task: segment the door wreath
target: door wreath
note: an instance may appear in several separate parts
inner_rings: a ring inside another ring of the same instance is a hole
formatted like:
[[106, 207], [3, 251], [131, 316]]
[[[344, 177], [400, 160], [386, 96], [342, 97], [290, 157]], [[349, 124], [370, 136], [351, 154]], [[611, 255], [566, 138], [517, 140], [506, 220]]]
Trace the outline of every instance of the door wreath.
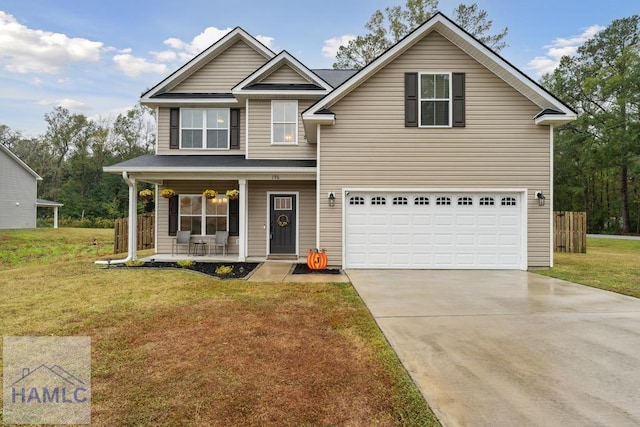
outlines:
[[278, 226], [282, 227], [286, 227], [289, 223], [289, 218], [286, 214], [282, 214], [280, 215], [279, 215], [276, 222]]

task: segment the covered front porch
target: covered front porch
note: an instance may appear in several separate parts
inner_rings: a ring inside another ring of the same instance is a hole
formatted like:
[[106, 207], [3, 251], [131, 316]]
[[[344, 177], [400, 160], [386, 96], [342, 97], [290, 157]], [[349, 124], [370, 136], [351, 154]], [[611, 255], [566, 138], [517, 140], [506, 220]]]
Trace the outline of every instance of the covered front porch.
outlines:
[[[142, 182], [154, 184], [155, 222], [155, 255], [144, 258], [165, 261], [189, 258], [202, 261], [257, 262], [282, 257], [290, 262], [306, 256], [308, 249], [317, 246], [317, 206], [316, 169], [314, 160], [247, 160], [240, 156], [157, 156], [145, 156], [106, 168], [105, 171], [121, 174], [129, 187], [129, 208], [128, 259], [138, 259], [136, 238], [138, 201], [138, 183]], [[185, 246], [180, 247], [180, 254], [176, 254], [176, 240], [180, 231], [189, 231], [192, 243], [200, 242], [197, 255], [188, 255]], [[224, 253], [217, 247], [217, 254], [209, 244], [219, 232], [227, 233], [227, 238]], [[233, 189], [233, 198], [227, 193]]]

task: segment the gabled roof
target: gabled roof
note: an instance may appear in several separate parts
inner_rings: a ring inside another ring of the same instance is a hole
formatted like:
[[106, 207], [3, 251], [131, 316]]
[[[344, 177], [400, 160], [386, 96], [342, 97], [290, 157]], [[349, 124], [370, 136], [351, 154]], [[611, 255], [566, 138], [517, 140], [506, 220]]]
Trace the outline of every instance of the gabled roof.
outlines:
[[[232, 90], [232, 94], [236, 97], [262, 95], [262, 96], [281, 95], [284, 93], [293, 93], [297, 96], [309, 95], [315, 97], [328, 93], [333, 89], [331, 85], [325, 81], [290, 54], [286, 51], [282, 51], [265, 64], [236, 85]], [[288, 66], [308, 82], [308, 84], [301, 84], [292, 82], [292, 84], [274, 83], [265, 83], [261, 81], [283, 66]]]
[[42, 180], [42, 178], [32, 169], [12, 152], [6, 147], [2, 144], [0, 144], [0, 151], [2, 151], [6, 153], [9, 157], [17, 163], [23, 168], [37, 180]]
[[242, 40], [267, 59], [273, 58], [275, 53], [261, 43], [256, 39], [241, 28], [236, 27], [208, 48], [193, 58], [181, 67], [153, 87], [142, 94], [141, 99], [144, 101], [163, 92], [167, 91], [176, 86], [238, 41]]
[[329, 108], [352, 91], [382, 68], [391, 62], [431, 32], [436, 31], [442, 35], [523, 95], [540, 107], [542, 111], [553, 110], [553, 114], [539, 114], [535, 120], [535, 124], [563, 124], [576, 119], [577, 113], [540, 85], [471, 35], [439, 11], [428, 20], [350, 78], [332, 92], [307, 109], [302, 115], [305, 123], [310, 125], [321, 122], [328, 123], [327, 115], [320, 112]]
[[355, 74], [359, 70], [351, 69], [311, 69], [314, 73], [328, 83], [334, 88], [340, 85]]

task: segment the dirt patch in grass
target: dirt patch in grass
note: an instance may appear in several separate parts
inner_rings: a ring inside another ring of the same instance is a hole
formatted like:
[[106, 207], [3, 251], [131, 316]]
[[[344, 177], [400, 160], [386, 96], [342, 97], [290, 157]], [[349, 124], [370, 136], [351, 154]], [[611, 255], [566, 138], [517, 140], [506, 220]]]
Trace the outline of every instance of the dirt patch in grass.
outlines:
[[394, 407], [388, 399], [390, 375], [377, 365], [372, 349], [357, 345], [333, 325], [338, 321], [335, 314], [325, 313], [309, 300], [305, 303], [288, 295], [250, 302], [239, 299], [222, 299], [154, 313], [148, 320], [139, 324], [122, 337], [139, 356], [137, 363], [124, 366], [116, 372], [114, 382], [128, 384], [126, 396], [105, 395], [103, 401], [111, 415], [104, 420], [98, 415], [92, 422], [97, 425], [110, 425], [115, 418], [128, 424], [169, 425], [178, 420], [183, 424], [232, 425], [394, 425]]

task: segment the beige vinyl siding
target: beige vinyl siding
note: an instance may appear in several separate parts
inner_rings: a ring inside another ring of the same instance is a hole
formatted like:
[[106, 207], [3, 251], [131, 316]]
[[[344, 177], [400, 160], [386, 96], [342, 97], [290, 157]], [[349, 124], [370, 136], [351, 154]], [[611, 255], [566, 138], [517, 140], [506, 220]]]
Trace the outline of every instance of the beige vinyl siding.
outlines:
[[[266, 257], [268, 227], [267, 212], [267, 192], [299, 192], [298, 213], [299, 223], [298, 232], [300, 254], [304, 255], [308, 249], [315, 246], [316, 207], [315, 200], [316, 194], [314, 181], [247, 181], [248, 199], [248, 256]], [[214, 189], [221, 192], [231, 188], [236, 188], [235, 181], [167, 181], [164, 187], [159, 187], [158, 192], [163, 188], [172, 188], [179, 194], [199, 194], [206, 189]], [[168, 236], [168, 200], [159, 196], [156, 208], [158, 235], [157, 243], [158, 253], [171, 253], [171, 247], [173, 236]], [[231, 236], [229, 240], [228, 252], [238, 254], [238, 248], [236, 241], [239, 237]], [[263, 230], [263, 225], [267, 225], [267, 230]]]
[[178, 93], [228, 93], [238, 83], [252, 73], [258, 68], [266, 63], [267, 59], [243, 41], [239, 40], [227, 49], [175, 87], [169, 92]]
[[248, 157], [254, 159], [316, 159], [316, 144], [311, 144], [306, 142], [303, 125], [300, 113], [309, 107], [315, 101], [309, 100], [298, 100], [298, 144], [271, 144], [271, 100], [257, 100], [253, 99], [249, 101], [249, 150]]
[[[163, 188], [170, 188], [176, 191], [177, 194], [187, 194], [196, 195], [200, 194], [207, 189], [213, 189], [223, 194], [228, 189], [238, 188], [236, 181], [214, 181], [206, 180], [204, 181], [165, 181], [165, 187], [158, 187], [158, 195]], [[157, 253], [170, 254], [172, 249], [172, 242], [173, 236], [169, 236], [168, 231], [168, 218], [169, 208], [168, 199], [159, 196], [157, 202], [156, 209], [157, 231]], [[238, 254], [238, 245], [236, 242], [237, 236], [231, 236], [228, 240], [227, 253]]]
[[244, 108], [240, 110], [240, 149], [226, 150], [196, 149], [170, 149], [169, 146], [170, 120], [170, 108], [159, 108], [158, 125], [157, 139], [158, 143], [158, 154], [168, 155], [184, 154], [229, 155], [244, 155], [245, 151], [245, 126], [246, 116]]
[[268, 212], [268, 192], [299, 192], [298, 209], [298, 228], [299, 256], [304, 256], [309, 248], [315, 247], [316, 207], [316, 198], [315, 181], [248, 181], [248, 209], [249, 213], [248, 224], [248, 256], [263, 257], [267, 255], [267, 239], [269, 231]]
[[308, 83], [310, 82], [303, 77], [297, 72], [287, 65], [283, 65], [276, 70], [260, 82], [263, 83]]
[[[433, 188], [468, 189], [499, 188], [528, 189], [528, 262], [530, 267], [548, 267], [550, 252], [549, 232], [550, 204], [540, 208], [532, 197], [538, 189], [550, 195], [550, 143], [549, 126], [535, 126], [533, 118], [540, 109], [438, 33], [432, 32], [329, 109], [336, 113], [336, 125], [322, 127], [320, 145], [321, 195], [333, 191], [338, 194], [342, 188]], [[466, 128], [404, 128], [404, 72], [445, 71], [466, 73]], [[334, 208], [321, 204], [321, 243], [332, 257], [342, 257], [342, 201], [340, 196]]]

